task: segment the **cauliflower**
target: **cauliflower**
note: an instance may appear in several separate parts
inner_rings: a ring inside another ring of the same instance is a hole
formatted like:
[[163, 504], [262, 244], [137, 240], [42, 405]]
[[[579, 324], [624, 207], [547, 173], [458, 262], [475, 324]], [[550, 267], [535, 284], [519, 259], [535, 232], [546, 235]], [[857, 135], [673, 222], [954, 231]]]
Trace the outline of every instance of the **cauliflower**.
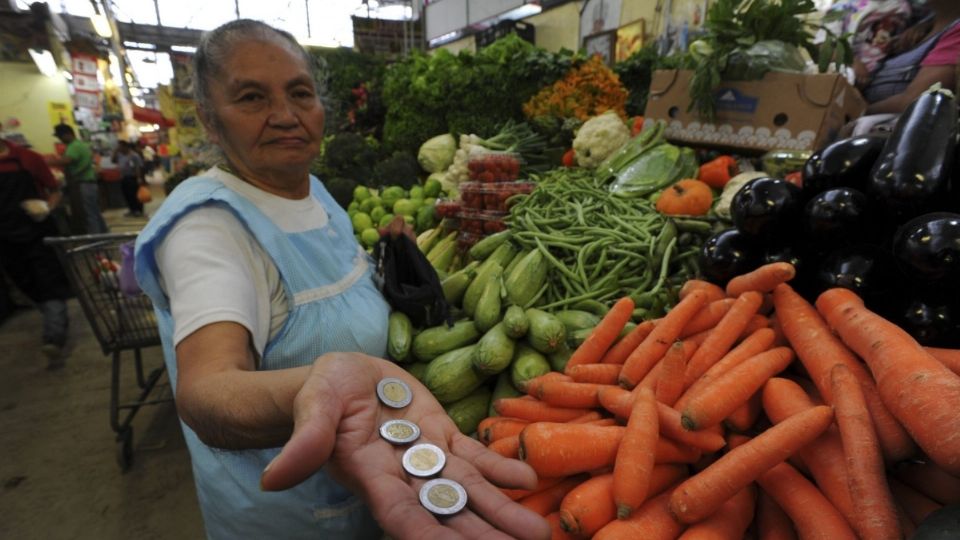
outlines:
[[479, 144], [482, 140], [480, 137], [474, 134], [460, 134], [459, 147], [454, 154], [453, 161], [445, 173], [444, 188], [449, 191], [448, 187], [454, 187], [469, 179], [468, 163], [471, 156], [490, 151]]
[[610, 110], [588, 120], [581, 126], [573, 142], [573, 148], [576, 154], [578, 164], [582, 167], [595, 168], [606, 158], [628, 141], [630, 136], [627, 126], [614, 111]]

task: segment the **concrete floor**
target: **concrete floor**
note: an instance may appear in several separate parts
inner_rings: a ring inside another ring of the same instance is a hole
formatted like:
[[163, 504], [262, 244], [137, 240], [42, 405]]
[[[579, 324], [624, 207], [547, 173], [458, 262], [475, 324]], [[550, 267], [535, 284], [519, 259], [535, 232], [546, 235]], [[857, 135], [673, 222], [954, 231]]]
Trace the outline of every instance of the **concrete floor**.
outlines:
[[[123, 474], [116, 460], [117, 447], [109, 420], [109, 405], [111, 358], [104, 355], [76, 299], [69, 302], [71, 326], [66, 367], [57, 371], [46, 371], [46, 359], [39, 353], [41, 317], [35, 309], [23, 309], [0, 324], [0, 436], [0, 539], [99, 539], [203, 539], [203, 528], [192, 479], [189, 459], [172, 402], [142, 408], [133, 421], [133, 466]], [[138, 390], [133, 369], [133, 351], [122, 353], [121, 401], [137, 399]], [[146, 221], [121, 217], [124, 210], [109, 210], [104, 213], [113, 232], [138, 230]], [[145, 367], [148, 371], [163, 364], [159, 346], [143, 350]], [[165, 376], [151, 397], [170, 397]], [[162, 188], [154, 186], [155, 200], [147, 207], [148, 212], [158, 206]]]

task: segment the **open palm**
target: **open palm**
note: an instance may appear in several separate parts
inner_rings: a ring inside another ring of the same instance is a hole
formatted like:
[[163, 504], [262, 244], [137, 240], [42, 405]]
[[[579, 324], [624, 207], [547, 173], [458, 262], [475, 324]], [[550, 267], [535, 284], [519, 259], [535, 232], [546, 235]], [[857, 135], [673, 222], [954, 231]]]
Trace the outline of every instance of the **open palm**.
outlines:
[[[526, 465], [488, 451], [482, 444], [462, 434], [426, 388], [404, 370], [389, 362], [362, 354], [341, 353], [325, 355], [316, 361], [308, 379], [296, 398], [294, 433], [280, 454], [263, 475], [263, 489], [284, 489], [295, 485], [326, 465], [338, 481], [365, 498], [381, 526], [394, 538], [549, 538], [550, 530], [544, 519], [510, 500], [495, 487], [530, 488], [536, 483], [535, 473]], [[439, 520], [419, 504], [418, 490], [426, 480], [407, 475], [400, 463], [406, 446], [395, 446], [379, 437], [379, 427], [384, 421], [400, 418], [415, 422], [421, 429], [420, 442], [429, 442], [443, 449], [447, 455], [447, 464], [439, 476], [458, 481], [468, 492], [468, 507], [457, 515]], [[399, 410], [381, 405], [376, 394], [376, 385], [383, 377], [394, 377], [406, 381], [415, 394], [411, 404]]]

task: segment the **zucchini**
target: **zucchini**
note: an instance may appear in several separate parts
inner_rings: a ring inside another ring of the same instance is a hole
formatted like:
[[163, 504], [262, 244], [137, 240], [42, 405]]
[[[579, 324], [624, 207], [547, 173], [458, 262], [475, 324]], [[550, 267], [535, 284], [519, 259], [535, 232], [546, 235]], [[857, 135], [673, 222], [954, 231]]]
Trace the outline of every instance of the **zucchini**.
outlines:
[[428, 366], [428, 363], [418, 362], [414, 362], [404, 366], [407, 371], [419, 381], [423, 382], [423, 376]]
[[531, 252], [528, 250], [520, 250], [514, 257], [504, 269], [503, 275], [508, 276], [512, 273], [513, 269]]
[[413, 336], [413, 330], [412, 323], [407, 315], [399, 311], [395, 311], [389, 314], [388, 325], [388, 353], [391, 358], [398, 362], [404, 362], [410, 359], [410, 352]]
[[512, 384], [510, 371], [504, 370], [498, 376], [493, 391], [490, 404], [486, 415], [491, 417], [499, 415], [494, 409], [493, 404], [497, 399], [506, 398], [518, 397], [522, 395]]
[[498, 323], [489, 330], [479, 341], [473, 357], [473, 367], [479, 374], [494, 374], [502, 372], [509, 366], [515, 351], [515, 343], [505, 332], [503, 323]]
[[459, 305], [466, 290], [470, 283], [475, 277], [479, 263], [472, 262], [460, 270], [450, 275], [441, 281], [441, 286], [445, 300], [452, 305]]
[[426, 329], [415, 336], [412, 345], [412, 354], [421, 361], [429, 361], [449, 351], [474, 343], [480, 336], [472, 320], [462, 320], [455, 323], [452, 327], [448, 327], [444, 324]]
[[532, 250], [519, 262], [507, 277], [504, 283], [509, 303], [525, 307], [535, 299], [546, 281], [547, 272], [549, 265], [539, 250]]
[[474, 314], [481, 295], [487, 282], [492, 279], [498, 279], [502, 274], [502, 267], [494, 261], [484, 261], [477, 270], [477, 274], [466, 290], [462, 302], [462, 306], [464, 310], [471, 318]]
[[593, 328], [600, 322], [600, 318], [589, 312], [581, 310], [571, 310], [554, 311], [553, 315], [559, 319], [564, 325], [568, 333], [587, 328]]
[[514, 244], [508, 242], [500, 245], [484, 262], [487, 263], [495, 262], [501, 266], [501, 268], [505, 268], [515, 257], [517, 253], [517, 249], [512, 245]]
[[486, 332], [499, 322], [501, 318], [501, 298], [500, 294], [501, 280], [499, 276], [494, 279], [488, 280], [477, 304], [474, 315], [474, 321], [479, 332]]
[[476, 345], [469, 345], [448, 352], [435, 358], [429, 363], [423, 376], [423, 383], [440, 403], [445, 404], [454, 402], [467, 396], [483, 384], [483, 378], [472, 369], [472, 358]]
[[436, 227], [423, 232], [417, 236], [416, 243], [421, 252], [426, 255], [440, 239], [442, 235], [442, 230], [440, 227]]
[[540, 376], [551, 371], [550, 365], [544, 355], [532, 348], [522, 343], [518, 343], [516, 349], [510, 370], [511, 381], [515, 389], [524, 392], [526, 384], [530, 379]]
[[447, 271], [457, 252], [456, 230], [442, 240], [431, 250], [427, 256], [428, 261], [437, 271]]
[[547, 356], [549, 363], [553, 371], [561, 372], [561, 373], [565, 371], [565, 367], [574, 351], [574, 349], [570, 348], [565, 341], [563, 344]]
[[566, 340], [566, 345], [574, 349], [578, 348], [595, 329], [591, 327], [589, 328], [582, 328], [569, 333]]
[[535, 349], [540, 352], [546, 354], [552, 353], [559, 348], [566, 338], [566, 332], [564, 324], [554, 316], [544, 311], [533, 308], [529, 308], [525, 312], [529, 321], [529, 329], [526, 338], [527, 342]]
[[524, 337], [527, 333], [529, 326], [529, 321], [524, 310], [519, 306], [514, 305], [507, 308], [502, 321], [505, 332], [508, 336], [514, 339], [518, 339]]
[[482, 386], [467, 396], [446, 406], [445, 409], [449, 417], [454, 421], [461, 433], [466, 435], [470, 435], [476, 432], [479, 422], [487, 416], [487, 411], [490, 406], [492, 393], [489, 388]]
[[511, 230], [505, 230], [500, 232], [490, 235], [482, 239], [472, 246], [468, 252], [470, 257], [474, 260], [482, 261], [486, 259], [498, 248], [509, 241], [512, 235]]
[[594, 314], [595, 316], [602, 317], [609, 311], [609, 307], [601, 302], [590, 299], [585, 299], [577, 302], [572, 305], [572, 309], [584, 311]]

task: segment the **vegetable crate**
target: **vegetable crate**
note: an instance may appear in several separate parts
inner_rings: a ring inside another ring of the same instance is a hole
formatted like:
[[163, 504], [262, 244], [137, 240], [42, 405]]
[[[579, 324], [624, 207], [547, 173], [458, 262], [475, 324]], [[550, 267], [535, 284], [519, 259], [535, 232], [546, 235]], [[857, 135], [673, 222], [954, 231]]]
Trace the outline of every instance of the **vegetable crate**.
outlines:
[[[145, 375], [140, 349], [160, 345], [160, 338], [154, 311], [149, 298], [141, 292], [131, 295], [125, 294], [121, 289], [121, 250], [124, 245], [134, 241], [137, 233], [123, 233], [46, 238], [45, 242], [54, 248], [91, 327], [105, 355], [112, 355], [110, 410], [111, 427], [116, 434], [118, 464], [125, 473], [132, 462], [133, 419], [142, 406], [170, 402], [173, 398], [148, 399], [166, 370], [162, 364]], [[134, 366], [139, 392], [138, 400], [121, 403], [119, 397], [121, 352], [133, 350]]]

